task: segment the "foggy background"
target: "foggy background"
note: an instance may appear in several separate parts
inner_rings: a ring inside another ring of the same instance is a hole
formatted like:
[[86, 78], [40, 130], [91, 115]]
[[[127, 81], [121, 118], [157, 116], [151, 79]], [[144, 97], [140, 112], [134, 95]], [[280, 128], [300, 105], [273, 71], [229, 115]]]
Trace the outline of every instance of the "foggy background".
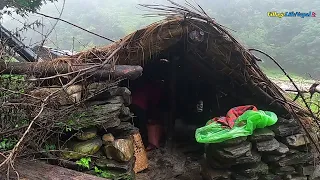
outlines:
[[[207, 13], [219, 23], [231, 29], [231, 33], [242, 43], [249, 48], [256, 48], [266, 52], [273, 57], [290, 72], [306, 77], [308, 72], [315, 78], [320, 78], [320, 0], [284, 0], [280, 1], [272, 0], [234, 0], [230, 1], [222, 0], [195, 0]], [[58, 2], [45, 4], [39, 11], [50, 16], [58, 17], [63, 8], [63, 12], [61, 18], [96, 33], [114, 40], [118, 40], [124, 36], [155, 21], [162, 19], [162, 17], [150, 18], [143, 15], [151, 13], [137, 4], [169, 4], [166, 0], [68, 0], [64, 1], [60, 0]], [[110, 41], [97, 37], [70, 25], [60, 21], [50, 35], [44, 45], [60, 49], [80, 51], [96, 46], [102, 46], [110, 43]], [[17, 30], [22, 27], [26, 19], [30, 23], [37, 20], [46, 26], [40, 27], [21, 32], [24, 42], [31, 47], [40, 42], [43, 38], [42, 34], [47, 34], [55, 24], [56, 20], [49, 19], [38, 15], [30, 15], [25, 19], [14, 15], [10, 16], [6, 15], [1, 21], [4, 26], [11, 30]], [[280, 12], [291, 11], [307, 12], [312, 11], [316, 12], [319, 17], [313, 18], [288, 17], [282, 18], [272, 18], [267, 16], [267, 11], [276, 11]], [[270, 71], [277, 71], [273, 62], [264, 56], [259, 56], [265, 61], [260, 65]], [[184, 4], [185, 0], [177, 0], [175, 2]]]

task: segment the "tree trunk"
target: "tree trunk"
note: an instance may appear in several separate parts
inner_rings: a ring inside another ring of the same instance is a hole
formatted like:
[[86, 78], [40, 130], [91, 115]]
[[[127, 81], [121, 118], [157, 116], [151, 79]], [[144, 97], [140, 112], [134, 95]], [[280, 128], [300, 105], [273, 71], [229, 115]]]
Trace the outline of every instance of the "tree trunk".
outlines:
[[[95, 176], [76, 171], [58, 166], [50, 165], [40, 161], [36, 160], [29, 161], [25, 160], [21, 161], [19, 161], [15, 163], [15, 167], [18, 173], [21, 180], [107, 180], [109, 179], [102, 178]], [[10, 179], [18, 179], [15, 173], [11, 169], [10, 173], [11, 171]], [[0, 175], [0, 179], [6, 179], [6, 171], [1, 171]]]
[[[63, 74], [84, 69], [93, 66], [88, 64], [70, 65], [66, 63], [56, 63], [49, 61], [45, 62], [14, 62], [8, 63], [0, 62], [0, 74], [11, 74], [28, 75], [32, 75], [36, 77], [44, 77], [53, 76], [59, 74]], [[140, 66], [118, 65], [113, 68], [108, 64], [99, 69], [94, 69], [89, 72], [87, 76], [88, 76], [95, 81], [102, 80], [106, 80], [112, 77], [119, 78], [119, 77], [131, 79], [135, 79], [139, 77], [142, 73], [142, 67]]]

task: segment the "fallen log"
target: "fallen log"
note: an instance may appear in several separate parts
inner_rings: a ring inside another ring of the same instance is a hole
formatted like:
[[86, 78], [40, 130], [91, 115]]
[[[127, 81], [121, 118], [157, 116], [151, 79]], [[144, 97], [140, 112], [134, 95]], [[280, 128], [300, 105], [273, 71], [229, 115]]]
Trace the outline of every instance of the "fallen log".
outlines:
[[[15, 168], [16, 170], [19, 174], [19, 178], [22, 180], [61, 180], [108, 180], [108, 179], [95, 176], [76, 171], [58, 166], [50, 165], [40, 161], [36, 160], [24, 160], [22, 161], [17, 161], [15, 164]], [[1, 171], [0, 175], [0, 179], [5, 179], [7, 178], [6, 171]], [[11, 170], [12, 175], [10, 175], [10, 179], [17, 179], [17, 175]]]
[[[88, 64], [70, 65], [66, 63], [56, 63], [47, 61], [45, 62], [12, 62], [8, 63], [0, 62], [0, 74], [7, 74], [28, 75], [33, 76], [38, 78], [43, 77], [55, 76], [56, 75], [82, 71], [91, 67], [99, 64]], [[109, 64], [107, 64], [99, 68], [95, 68], [88, 70], [88, 74], [86, 76], [96, 81], [99, 80], [104, 80], [112, 78], [112, 77], [117, 78], [124, 78], [133, 80], [139, 77], [142, 73], [142, 66], [117, 65], [113, 67]], [[79, 73], [75, 73], [73, 76], [77, 75]]]

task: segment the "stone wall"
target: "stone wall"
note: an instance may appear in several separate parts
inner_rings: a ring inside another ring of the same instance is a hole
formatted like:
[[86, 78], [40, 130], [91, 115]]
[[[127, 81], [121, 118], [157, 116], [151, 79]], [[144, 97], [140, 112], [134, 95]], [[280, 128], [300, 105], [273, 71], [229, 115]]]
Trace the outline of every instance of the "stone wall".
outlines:
[[233, 139], [217, 144], [206, 144], [205, 157], [202, 166], [202, 175], [205, 180], [262, 180], [280, 180], [284, 179], [293, 180], [313, 180], [320, 179], [320, 167], [315, 159], [317, 157], [316, 153], [312, 153], [309, 140], [303, 132], [296, 120], [290, 119], [279, 118], [278, 122], [272, 126], [267, 128], [255, 130], [253, 135], [246, 137], [241, 137]]
[[[84, 171], [84, 172], [104, 177], [108, 179], [135, 179], [135, 163], [136, 159], [135, 148], [135, 143], [133, 135], [140, 131], [130, 123], [132, 115], [128, 106], [129, 106], [131, 102], [129, 89], [122, 87], [115, 87], [104, 93], [103, 98], [87, 103], [90, 105], [85, 109], [80, 111], [82, 116], [72, 120], [80, 123], [78, 124], [87, 124], [82, 122], [88, 122], [88, 127], [80, 128], [82, 129], [70, 133], [66, 138], [65, 146], [62, 147], [63, 153], [61, 153], [61, 158], [69, 164], [68, 168]], [[89, 166], [85, 167], [80, 163], [82, 158], [86, 158], [91, 156], [91, 161], [89, 162]], [[76, 164], [76, 166], [72, 168], [71, 164]], [[96, 124], [96, 122], [100, 122], [100, 124]]]

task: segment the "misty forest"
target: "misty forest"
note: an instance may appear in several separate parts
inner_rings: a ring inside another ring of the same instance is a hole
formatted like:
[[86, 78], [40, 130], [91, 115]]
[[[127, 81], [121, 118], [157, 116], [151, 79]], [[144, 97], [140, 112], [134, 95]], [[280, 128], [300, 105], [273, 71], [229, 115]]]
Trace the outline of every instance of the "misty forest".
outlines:
[[[306, 73], [317, 79], [320, 76], [319, 43], [320, 26], [318, 18], [282, 18], [268, 17], [266, 12], [273, 11], [286, 12], [284, 11], [307, 12], [312, 11], [317, 12], [320, 7], [320, 1], [296, 1], [286, 0], [280, 1], [270, 0], [266, 1], [240, 0], [229, 2], [218, 0], [213, 2], [208, 0], [195, 0], [199, 5], [203, 7], [206, 12], [219, 23], [230, 29], [232, 34], [249, 48], [255, 48], [263, 50], [279, 61], [288, 71], [303, 76], [311, 77]], [[165, 0], [155, 0], [151, 1], [143, 0], [129, 0], [109, 1], [93, 0], [89, 3], [85, 0], [68, 0], [65, 3], [61, 18], [92, 31], [98, 34], [114, 40], [117, 40], [124, 36], [161, 18], [157, 17], [146, 17], [149, 12], [142, 9], [138, 4], [168, 4]], [[105, 45], [111, 42], [89, 34], [81, 30], [60, 21], [54, 31], [50, 34], [49, 39], [45, 42], [47, 46], [63, 49], [79, 51], [91, 47]], [[30, 14], [27, 18], [27, 22], [31, 23], [37, 21], [43, 23], [44, 27], [35, 29], [39, 32], [47, 33], [55, 23], [55, 20], [47, 19], [43, 17]], [[59, 18], [59, 12], [62, 8], [64, 2], [60, 0], [54, 4], [50, 3], [46, 4], [41, 7], [40, 12]], [[10, 16], [5, 16], [1, 23], [11, 30], [15, 30], [22, 27], [25, 21], [15, 15], [13, 20]], [[29, 28], [23, 35], [24, 41], [31, 46], [41, 41], [43, 37], [38, 33]], [[262, 66], [276, 69], [271, 61], [265, 60]], [[179, 2], [185, 2], [181, 0]]]
[[[320, 0], [231, 0], [19, 0], [0, 0], [0, 179], [31, 179], [52, 180], [56, 179], [121, 180], [281, 180], [318, 180], [320, 176]], [[310, 13], [311, 17], [269, 17], [269, 12]]]

